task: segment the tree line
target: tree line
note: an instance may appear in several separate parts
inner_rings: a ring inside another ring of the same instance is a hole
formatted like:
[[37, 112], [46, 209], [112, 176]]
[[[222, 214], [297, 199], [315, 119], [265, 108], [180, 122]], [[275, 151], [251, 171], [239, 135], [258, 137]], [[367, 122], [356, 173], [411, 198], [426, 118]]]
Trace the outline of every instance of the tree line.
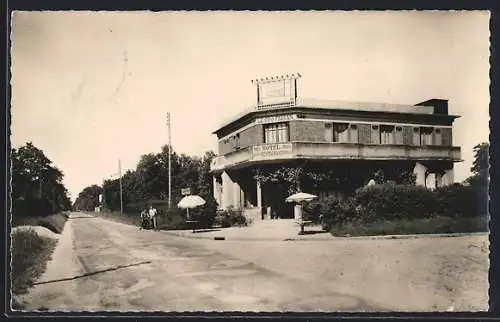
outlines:
[[[168, 155], [169, 145], [164, 145], [159, 153], [151, 153], [142, 155], [135, 169], [126, 171], [122, 176], [122, 193], [124, 212], [135, 212], [149, 203], [168, 200]], [[210, 171], [210, 164], [215, 155], [213, 151], [206, 152], [202, 157], [191, 156], [171, 151], [171, 200], [173, 207], [182, 199], [181, 189], [190, 188], [192, 194], [197, 194], [210, 203], [214, 201], [212, 191], [213, 181]], [[94, 184], [83, 189], [76, 199], [74, 206], [78, 210], [93, 211], [99, 204], [99, 195], [103, 194], [103, 206], [109, 211], [120, 211], [120, 193], [119, 178], [105, 180], [100, 184]]]
[[35, 216], [44, 216], [66, 210], [71, 209], [71, 202], [66, 188], [63, 183], [64, 175], [62, 171], [55, 166], [51, 160], [46, 156], [42, 150], [34, 146], [32, 142], [28, 142], [17, 149], [11, 149], [11, 191], [12, 211], [13, 217]]

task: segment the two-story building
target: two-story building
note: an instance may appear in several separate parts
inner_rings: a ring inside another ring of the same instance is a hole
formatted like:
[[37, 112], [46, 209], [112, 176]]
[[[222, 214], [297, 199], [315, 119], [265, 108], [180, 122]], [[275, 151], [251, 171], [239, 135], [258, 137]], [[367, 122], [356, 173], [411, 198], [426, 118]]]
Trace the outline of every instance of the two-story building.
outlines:
[[[452, 123], [459, 116], [449, 115], [447, 100], [432, 99], [413, 105], [388, 104], [360, 102], [327, 101], [301, 98], [296, 95], [298, 74], [257, 80], [257, 104], [239, 115], [229, 120], [214, 132], [218, 140], [218, 156], [213, 160], [211, 168], [214, 178], [214, 196], [221, 209], [232, 207], [242, 209], [255, 218], [264, 218], [270, 207], [281, 217], [291, 217], [293, 212], [285, 203], [287, 192], [272, 184], [261, 185], [254, 177], [255, 169], [277, 169], [281, 166], [296, 166], [337, 173], [351, 181], [358, 187], [366, 184], [372, 177], [373, 171], [380, 169], [386, 173], [389, 179], [405, 171], [415, 174], [417, 184], [432, 188], [453, 183], [453, 164], [462, 160], [460, 147], [453, 146]], [[342, 197], [343, 190], [341, 186], [327, 185], [323, 190], [310, 187], [305, 192], [316, 193], [322, 196], [326, 194], [337, 194]]]

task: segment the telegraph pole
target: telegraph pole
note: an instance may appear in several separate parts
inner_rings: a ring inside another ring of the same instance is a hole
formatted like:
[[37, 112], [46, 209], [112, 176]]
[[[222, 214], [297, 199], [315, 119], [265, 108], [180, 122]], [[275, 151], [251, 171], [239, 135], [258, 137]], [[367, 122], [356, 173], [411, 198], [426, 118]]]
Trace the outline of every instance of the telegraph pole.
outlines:
[[123, 216], [123, 201], [122, 184], [122, 174], [121, 165], [121, 161], [119, 158], [118, 162], [119, 172], [119, 178], [120, 196], [120, 207], [121, 213]]
[[167, 112], [167, 116], [168, 136], [168, 207], [170, 210], [171, 206], [171, 148], [172, 150], [171, 141], [171, 123], [170, 112]]

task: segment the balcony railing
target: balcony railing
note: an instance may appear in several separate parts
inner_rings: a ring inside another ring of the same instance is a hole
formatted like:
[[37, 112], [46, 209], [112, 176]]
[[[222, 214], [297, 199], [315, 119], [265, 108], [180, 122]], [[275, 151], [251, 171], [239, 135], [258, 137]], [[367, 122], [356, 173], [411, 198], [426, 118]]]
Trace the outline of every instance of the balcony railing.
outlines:
[[299, 159], [352, 160], [434, 160], [461, 161], [461, 152], [460, 147], [440, 146], [419, 146], [397, 145], [369, 145], [346, 143], [293, 142], [289, 143], [265, 144], [251, 146], [214, 158], [211, 165], [211, 171], [220, 171], [226, 168], [241, 166], [250, 163], [262, 163], [279, 160]]

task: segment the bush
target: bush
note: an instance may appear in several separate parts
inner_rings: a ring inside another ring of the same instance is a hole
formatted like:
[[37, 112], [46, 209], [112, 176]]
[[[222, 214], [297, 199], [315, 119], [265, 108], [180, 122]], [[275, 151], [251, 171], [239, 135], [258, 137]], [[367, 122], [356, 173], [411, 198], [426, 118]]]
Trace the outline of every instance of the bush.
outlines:
[[375, 221], [361, 225], [354, 222], [350, 222], [333, 224], [330, 228], [330, 232], [335, 236], [357, 236], [380, 235], [393, 235], [416, 234], [436, 234], [459, 233], [487, 232], [487, 222], [485, 218], [454, 218], [440, 216], [430, 218], [393, 220], [391, 221], [385, 220]]
[[395, 233], [428, 233], [463, 232], [469, 229], [473, 231], [485, 231], [486, 205], [484, 201], [485, 189], [457, 184], [440, 188], [433, 191], [421, 186], [406, 185], [387, 182], [387, 183], [360, 188], [355, 193], [353, 197], [340, 200], [332, 197], [307, 203], [304, 209], [304, 214], [308, 220], [316, 221], [322, 218], [323, 229], [340, 232], [355, 230], [363, 233], [364, 228], [369, 232], [386, 234]]
[[218, 212], [215, 219], [215, 223], [223, 228], [238, 226], [238, 227], [247, 226], [251, 224], [252, 220], [244, 215], [242, 210], [231, 208]]
[[430, 190], [421, 186], [405, 185], [401, 185], [393, 183], [385, 183], [383, 184], [359, 188], [355, 193], [354, 198], [355, 205], [370, 218], [385, 219], [387, 220], [427, 218], [438, 212], [439, 208], [434, 193]]
[[60, 234], [63, 232], [64, 226], [68, 218], [66, 215], [62, 214], [55, 214], [46, 217], [40, 218], [38, 221], [38, 225], [42, 226], [50, 230], [55, 233]]
[[26, 293], [38, 277], [42, 275], [46, 268], [46, 264], [55, 248], [57, 241], [53, 239], [39, 236], [32, 230], [17, 231], [12, 233], [11, 271], [12, 291], [15, 295]]
[[455, 218], [458, 217], [470, 217], [485, 216], [487, 212], [487, 193], [486, 195], [487, 188], [470, 186], [464, 186], [457, 183], [452, 185], [447, 186], [437, 189], [434, 193], [439, 209], [439, 213], [448, 216]]

